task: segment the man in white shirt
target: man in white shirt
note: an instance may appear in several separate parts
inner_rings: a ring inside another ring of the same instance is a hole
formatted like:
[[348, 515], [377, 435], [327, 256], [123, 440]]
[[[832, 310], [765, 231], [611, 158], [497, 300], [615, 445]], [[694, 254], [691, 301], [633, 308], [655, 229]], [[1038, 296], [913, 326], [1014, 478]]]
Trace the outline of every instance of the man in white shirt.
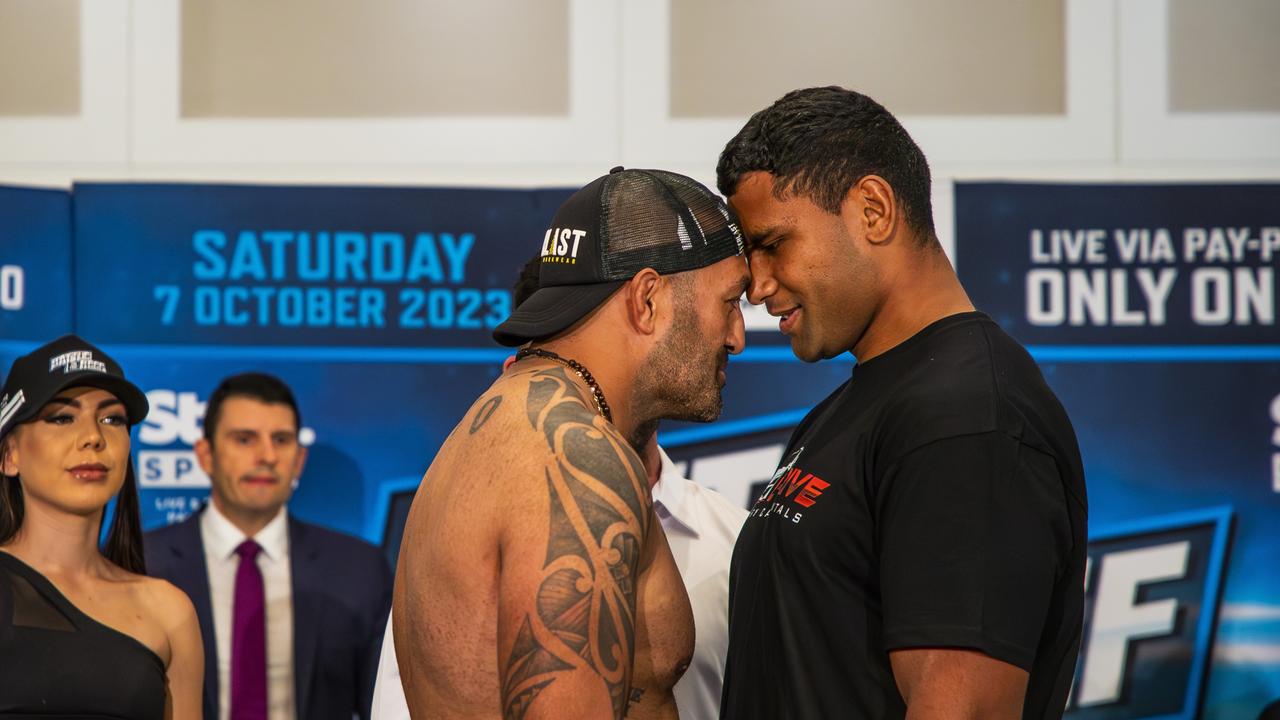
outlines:
[[[696, 638], [692, 663], [675, 687], [674, 692], [681, 718], [697, 720], [718, 718], [727, 652], [729, 568], [735, 541], [748, 513], [717, 492], [683, 477], [655, 439], [647, 444], [643, 458], [650, 477], [655, 510], [664, 529], [676, 564], [686, 588], [694, 614]], [[650, 458], [655, 452], [659, 459], [660, 475], [656, 478]]]
[[[655, 511], [662, 525], [693, 610], [696, 640], [692, 663], [673, 690], [681, 720], [714, 720], [718, 718], [727, 646], [727, 620], [729, 567], [736, 536], [747, 516], [747, 510], [737, 506], [720, 494], [683, 477], [653, 436], [640, 453], [649, 477]], [[374, 692], [372, 720], [408, 720], [410, 716], [401, 683], [392, 636], [391, 623], [388, 619]]]
[[384, 624], [390, 600], [391, 574], [381, 553], [368, 543], [292, 518], [285, 507], [307, 458], [298, 438], [300, 419], [292, 392], [279, 378], [247, 372], [224, 379], [208, 400], [203, 438], [195, 446], [197, 458], [211, 481], [211, 503], [187, 521], [146, 534], [146, 564], [151, 575], [165, 578], [187, 592], [198, 612], [205, 652], [204, 720], [351, 718], [368, 716], [378, 644], [377, 629]]

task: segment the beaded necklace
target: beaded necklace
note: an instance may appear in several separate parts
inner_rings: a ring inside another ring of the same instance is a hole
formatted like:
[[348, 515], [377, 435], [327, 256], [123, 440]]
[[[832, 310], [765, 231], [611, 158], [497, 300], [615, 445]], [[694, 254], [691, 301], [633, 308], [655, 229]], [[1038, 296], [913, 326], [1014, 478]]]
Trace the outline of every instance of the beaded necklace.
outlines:
[[565, 358], [551, 351], [539, 348], [522, 348], [516, 354], [516, 361], [531, 357], [539, 357], [557, 362], [567, 367], [576, 373], [588, 386], [591, 391], [598, 412], [607, 422], [612, 422], [611, 412], [602, 390], [588, 369], [577, 361], [570, 358]]

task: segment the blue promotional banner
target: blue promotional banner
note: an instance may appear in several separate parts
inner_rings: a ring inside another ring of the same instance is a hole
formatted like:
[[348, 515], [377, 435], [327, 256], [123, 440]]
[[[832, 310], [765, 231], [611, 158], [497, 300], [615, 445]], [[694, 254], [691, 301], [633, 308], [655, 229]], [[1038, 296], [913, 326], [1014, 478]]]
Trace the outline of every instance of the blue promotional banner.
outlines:
[[78, 285], [93, 279], [132, 311], [123, 313], [86, 295], [77, 307], [80, 331], [103, 343], [376, 346], [487, 345], [489, 332], [510, 313], [511, 283], [524, 262], [535, 253], [550, 218], [568, 191], [447, 190], [352, 187], [288, 187], [80, 184], [74, 189]]
[[1068, 709], [1073, 718], [1197, 718], [1210, 655], [1232, 518], [1230, 508], [1217, 508], [1148, 519], [1118, 527], [1093, 531], [1089, 551], [1090, 572], [1086, 577], [1085, 646], [1079, 659], [1076, 684]]
[[1083, 362], [1043, 364], [1046, 376], [1073, 418], [1086, 464], [1091, 524], [1090, 571], [1085, 579], [1090, 608], [1070, 718], [1256, 718], [1261, 707], [1280, 697], [1280, 583], [1272, 568], [1280, 552], [1278, 479], [1274, 469], [1280, 420], [1280, 366], [1274, 363], [1186, 362]]
[[[71, 196], [66, 191], [0, 187], [0, 341], [10, 342], [21, 341], [32, 346], [71, 331], [73, 303], [76, 291], [71, 281], [72, 267]], [[109, 303], [110, 298], [100, 298], [100, 302]]]
[[957, 264], [971, 298], [1009, 331], [1027, 343], [1078, 344], [1276, 344], [1279, 334], [1276, 327], [1277, 265], [1280, 261], [1280, 207], [1276, 185], [1020, 185], [959, 183], [956, 187]]
[[304, 518], [384, 545], [393, 564], [399, 535], [388, 542], [385, 532], [395, 499], [409, 499], [439, 445], [475, 397], [495, 378], [508, 351], [493, 345], [488, 333], [510, 313], [511, 286], [524, 262], [536, 252], [546, 224], [568, 190], [454, 190], [383, 188], [88, 184], [75, 187], [77, 281], [121, 300], [118, 307], [85, 295], [77, 307], [77, 331], [114, 354], [147, 393], [153, 409], [134, 437], [145, 528], [180, 521], [204, 503], [210, 482], [197, 464], [193, 446], [201, 436], [206, 398], [222, 377], [249, 370], [274, 373], [291, 386], [299, 401], [308, 460], [289, 509]]

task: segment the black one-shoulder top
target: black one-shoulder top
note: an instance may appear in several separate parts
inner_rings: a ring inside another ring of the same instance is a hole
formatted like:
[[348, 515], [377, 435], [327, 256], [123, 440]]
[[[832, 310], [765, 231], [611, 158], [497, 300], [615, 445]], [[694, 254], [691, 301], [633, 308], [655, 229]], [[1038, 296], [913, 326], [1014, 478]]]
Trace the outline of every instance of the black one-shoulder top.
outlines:
[[25, 717], [70, 720], [162, 720], [165, 706], [165, 669], [160, 658], [140, 641], [90, 618], [76, 607], [43, 575], [8, 553], [0, 552], [0, 717]]

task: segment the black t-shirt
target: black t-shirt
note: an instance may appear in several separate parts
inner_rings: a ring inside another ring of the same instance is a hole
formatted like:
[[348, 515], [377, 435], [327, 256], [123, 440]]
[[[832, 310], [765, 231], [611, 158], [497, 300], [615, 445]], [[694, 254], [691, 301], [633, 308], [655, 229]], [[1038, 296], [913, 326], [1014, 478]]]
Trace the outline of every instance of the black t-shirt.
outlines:
[[922, 647], [971, 648], [1029, 671], [1024, 718], [1061, 717], [1071, 685], [1082, 627], [1087, 507], [1081, 459], [1069, 419], [1029, 355], [984, 314], [973, 312], [943, 318], [885, 353], [855, 367], [851, 378], [809, 413], [795, 430], [772, 482], [756, 502], [735, 546], [730, 579], [730, 636], [721, 718], [901, 718], [906, 710], [890, 670], [889, 650]]

